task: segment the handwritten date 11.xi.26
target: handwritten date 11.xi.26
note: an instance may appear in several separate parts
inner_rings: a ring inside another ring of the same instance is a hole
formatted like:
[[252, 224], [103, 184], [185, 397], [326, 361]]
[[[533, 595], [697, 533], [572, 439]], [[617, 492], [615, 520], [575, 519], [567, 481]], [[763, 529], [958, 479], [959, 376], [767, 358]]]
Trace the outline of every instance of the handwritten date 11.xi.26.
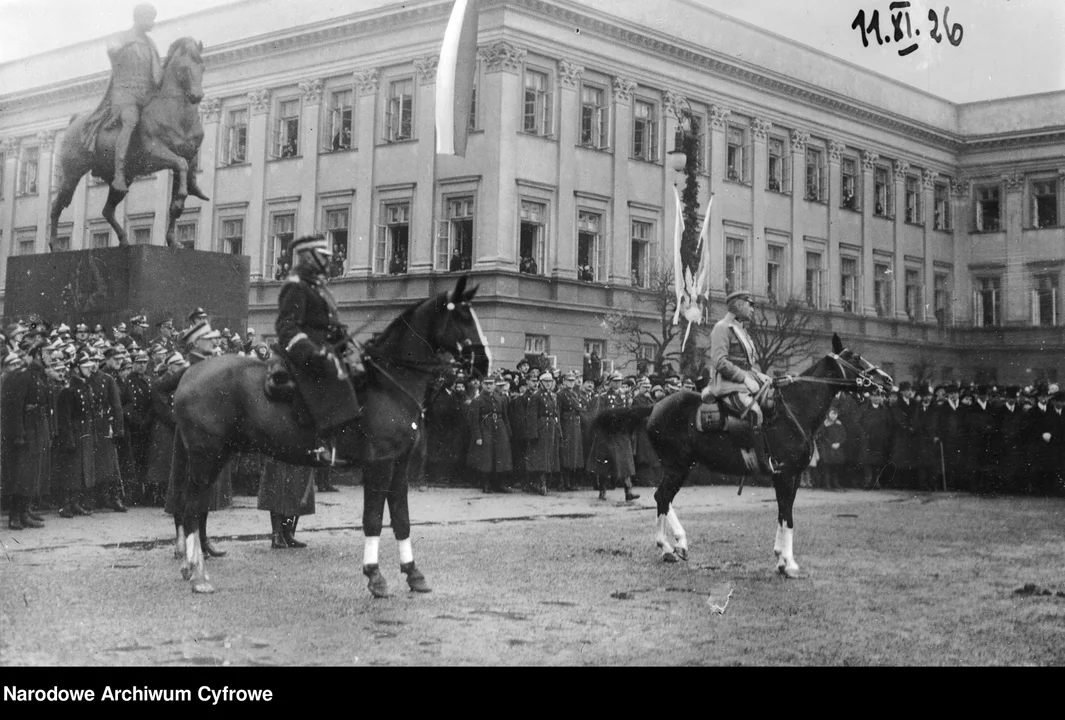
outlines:
[[[869, 37], [874, 35], [878, 45], [889, 43], [893, 40], [898, 43], [908, 40], [911, 44], [898, 50], [899, 56], [905, 56], [915, 51], [919, 45], [914, 37], [920, 37], [920, 29], [912, 27], [909, 10], [910, 2], [890, 2], [889, 9], [892, 30], [881, 36], [879, 10], [873, 10], [867, 24], [865, 9], [859, 10], [851, 25], [851, 29], [857, 29], [861, 31], [863, 47], [869, 47]], [[945, 6], [941, 23], [934, 9], [928, 10], [928, 19], [932, 25], [930, 35], [935, 42], [940, 43], [945, 36], [952, 46], [960, 46], [964, 30], [960, 23], [949, 24], [947, 18], [950, 6]]]

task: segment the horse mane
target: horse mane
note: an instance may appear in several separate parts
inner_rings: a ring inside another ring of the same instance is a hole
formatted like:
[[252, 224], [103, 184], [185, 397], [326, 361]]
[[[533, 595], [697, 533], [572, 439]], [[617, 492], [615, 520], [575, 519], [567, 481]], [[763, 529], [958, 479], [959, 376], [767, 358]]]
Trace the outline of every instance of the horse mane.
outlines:
[[167, 55], [163, 65], [163, 73], [167, 72], [172, 61], [181, 55], [188, 53], [188, 44], [198, 45], [198, 41], [190, 37], [182, 37], [172, 42], [168, 49]]
[[[389, 341], [402, 329], [410, 327], [410, 321], [415, 313], [424, 301], [418, 301], [405, 309], [402, 313], [386, 326], [384, 330], [377, 334], [365, 345], [367, 349], [374, 350], [379, 349], [380, 346]], [[435, 298], [429, 298], [429, 300], [435, 300]]]

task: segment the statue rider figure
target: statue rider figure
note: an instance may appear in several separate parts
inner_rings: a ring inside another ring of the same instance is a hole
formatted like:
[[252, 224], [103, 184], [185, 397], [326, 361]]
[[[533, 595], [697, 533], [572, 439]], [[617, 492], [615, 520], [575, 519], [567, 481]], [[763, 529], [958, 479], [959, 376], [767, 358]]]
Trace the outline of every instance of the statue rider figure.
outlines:
[[157, 91], [163, 76], [163, 64], [154, 42], [146, 33], [153, 28], [157, 12], [153, 6], [145, 3], [137, 5], [133, 10], [134, 22], [133, 27], [110, 38], [107, 44], [107, 51], [112, 67], [112, 78], [104, 99], [91, 120], [93, 131], [88, 135], [90, 150], [94, 149], [98, 132], [118, 120], [121, 124], [114, 150], [115, 169], [112, 187], [121, 192], [128, 192], [128, 180], [125, 173], [127, 153], [143, 107], [148, 103]]
[[280, 350], [289, 360], [300, 393], [313, 419], [317, 432], [326, 441], [318, 451], [318, 461], [332, 464], [336, 456], [351, 460], [355, 433], [344, 432], [359, 416], [359, 404], [343, 358], [348, 347], [346, 328], [340, 323], [336, 302], [326, 287], [329, 265], [332, 254], [327, 240], [320, 235], [295, 238], [288, 247], [295, 267], [285, 281], [279, 295], [279, 312], [275, 325]]
[[[754, 445], [755, 454], [765, 468], [773, 471], [772, 459], [765, 452], [764, 443], [756, 436], [761, 435], [762, 411], [755, 397], [771, 378], [758, 371], [755, 365], [756, 349], [744, 325], [753, 317], [753, 295], [747, 291], [735, 291], [727, 296], [727, 313], [712, 329], [710, 337], [710, 381], [701, 393], [705, 402], [711, 395], [733, 412], [727, 416], [725, 429], [747, 447]], [[740, 421], [739, 417], [745, 412], [750, 424]]]

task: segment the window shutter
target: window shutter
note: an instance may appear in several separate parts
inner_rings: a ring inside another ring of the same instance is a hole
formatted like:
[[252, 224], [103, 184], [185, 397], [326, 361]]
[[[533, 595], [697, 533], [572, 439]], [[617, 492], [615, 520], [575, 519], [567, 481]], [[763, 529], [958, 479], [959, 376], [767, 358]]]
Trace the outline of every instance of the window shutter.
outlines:
[[377, 225], [377, 236], [374, 251], [373, 265], [375, 274], [384, 274], [386, 269], [387, 237], [388, 227], [384, 225]]
[[974, 325], [978, 327], [983, 327], [983, 308], [979, 291], [973, 291]]
[[1036, 326], [1040, 325], [1040, 313], [1039, 292], [1036, 288], [1030, 291], [1030, 320], [1032, 325]]
[[279, 118], [275, 123], [272, 136], [272, 156], [278, 159], [281, 155], [282, 145], [282, 122]]
[[438, 270], [449, 271], [449, 266], [451, 253], [450, 242], [450, 222], [447, 220], [439, 220], [437, 224], [437, 259]]
[[543, 104], [543, 110], [544, 114], [543, 121], [543, 133], [546, 138], [552, 136], [553, 104], [553, 94], [545, 91], [543, 94], [544, 99]]
[[389, 99], [386, 105], [385, 130], [385, 139], [390, 142], [395, 139], [395, 128], [394, 123], [396, 115], [395, 110], [396, 98], [389, 98]]
[[748, 184], [752, 183], [751, 169], [752, 161], [754, 157], [754, 153], [753, 134], [749, 133], [743, 156], [742, 175], [743, 181]]

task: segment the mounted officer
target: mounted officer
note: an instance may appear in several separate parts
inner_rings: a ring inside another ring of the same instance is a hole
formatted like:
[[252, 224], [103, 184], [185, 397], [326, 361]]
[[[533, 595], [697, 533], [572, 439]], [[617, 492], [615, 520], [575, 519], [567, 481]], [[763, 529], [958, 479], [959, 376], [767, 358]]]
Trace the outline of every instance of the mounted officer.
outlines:
[[110, 38], [107, 44], [107, 51], [112, 67], [112, 77], [104, 98], [90, 118], [86, 143], [89, 150], [94, 151], [99, 132], [118, 120], [122, 125], [115, 144], [115, 169], [112, 187], [121, 192], [128, 192], [128, 183], [125, 174], [126, 157], [134, 131], [140, 119], [140, 112], [156, 93], [163, 76], [163, 65], [157, 48], [147, 32], [153, 28], [157, 12], [153, 6], [145, 3], [137, 5], [133, 12], [133, 27]]
[[293, 376], [318, 432], [328, 442], [320, 449], [319, 460], [330, 463], [333, 452], [331, 446], [341, 428], [359, 418], [359, 407], [354, 388], [342, 357], [348, 344], [346, 327], [340, 323], [337, 305], [326, 285], [331, 252], [327, 240], [320, 235], [295, 238], [288, 247], [294, 264], [293, 270], [284, 283], [279, 296], [279, 313], [275, 325], [280, 351], [289, 359]]
[[[736, 291], [727, 296], [728, 313], [711, 330], [709, 363], [710, 379], [702, 394], [705, 403], [715, 399], [731, 411], [726, 420], [725, 428], [748, 449], [752, 445], [764, 468], [773, 471], [772, 461], [764, 451], [763, 444], [756, 436], [761, 434], [762, 410], [756, 398], [771, 379], [755, 368], [756, 349], [743, 323], [749, 322], [753, 316], [753, 295], [747, 291]], [[750, 419], [748, 425], [739, 419], [745, 412]], [[748, 459], [749, 466], [755, 471], [754, 464]]]

